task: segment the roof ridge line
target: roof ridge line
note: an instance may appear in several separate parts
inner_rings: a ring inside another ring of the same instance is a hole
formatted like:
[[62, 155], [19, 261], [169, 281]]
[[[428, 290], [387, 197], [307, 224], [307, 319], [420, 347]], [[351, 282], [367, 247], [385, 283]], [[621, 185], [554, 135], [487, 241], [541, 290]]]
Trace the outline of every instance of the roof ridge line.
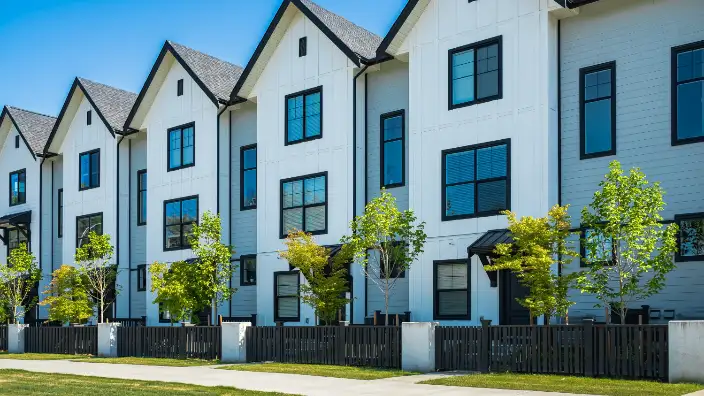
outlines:
[[52, 118], [56, 119], [58, 117], [30, 110], [25, 109], [10, 105], [4, 105], [9, 108], [26, 112], [45, 117]]

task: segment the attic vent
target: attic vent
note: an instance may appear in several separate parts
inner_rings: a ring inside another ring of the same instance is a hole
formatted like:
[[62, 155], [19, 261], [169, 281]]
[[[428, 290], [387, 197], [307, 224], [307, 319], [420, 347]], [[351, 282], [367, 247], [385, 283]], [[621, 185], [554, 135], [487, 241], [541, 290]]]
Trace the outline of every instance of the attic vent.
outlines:
[[20, 144], [20, 138], [18, 134], [16, 137], [15, 135], [15, 148], [19, 148]]
[[307, 55], [307, 37], [303, 37], [299, 39], [299, 57], [303, 57]]
[[179, 79], [177, 82], [177, 96], [182, 96], [183, 94], [183, 85], [184, 81], [183, 79]]
[[92, 123], [92, 110], [88, 110], [90, 111], [87, 111], [87, 125], [91, 125]]

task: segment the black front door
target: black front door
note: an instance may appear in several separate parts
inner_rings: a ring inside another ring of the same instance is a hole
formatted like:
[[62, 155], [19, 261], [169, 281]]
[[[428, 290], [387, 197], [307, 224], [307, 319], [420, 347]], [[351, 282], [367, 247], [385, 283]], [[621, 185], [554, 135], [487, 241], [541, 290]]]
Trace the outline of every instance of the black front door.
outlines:
[[518, 278], [511, 271], [505, 270], [499, 271], [499, 315], [500, 325], [530, 325], [530, 315], [528, 309], [520, 305], [516, 299], [525, 297], [529, 290], [524, 286], [520, 284]]

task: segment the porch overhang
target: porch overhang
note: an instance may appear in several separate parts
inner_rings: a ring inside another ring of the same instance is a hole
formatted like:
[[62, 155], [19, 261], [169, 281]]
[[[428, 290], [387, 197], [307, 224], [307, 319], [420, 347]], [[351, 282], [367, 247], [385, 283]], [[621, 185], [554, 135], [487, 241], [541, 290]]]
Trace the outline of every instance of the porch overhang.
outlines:
[[[468, 258], [469, 259], [476, 254], [484, 266], [492, 265], [492, 261], [496, 256], [495, 249], [498, 244], [512, 244], [514, 241], [509, 230], [505, 229], [489, 230], [474, 242], [467, 248]], [[491, 287], [497, 287], [498, 283], [498, 273], [495, 271], [487, 271]]]

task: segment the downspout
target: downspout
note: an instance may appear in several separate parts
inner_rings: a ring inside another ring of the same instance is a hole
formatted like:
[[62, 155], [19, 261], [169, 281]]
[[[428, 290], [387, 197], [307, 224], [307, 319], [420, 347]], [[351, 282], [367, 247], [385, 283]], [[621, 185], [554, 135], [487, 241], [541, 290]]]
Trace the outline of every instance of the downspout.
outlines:
[[52, 207], [52, 213], [51, 246], [51, 271], [53, 274], [54, 268], [53, 256], [54, 252], [54, 225], [53, 218], [54, 220], [53, 212], [54, 214], [53, 207], [53, 200], [54, 182], [55, 178], [54, 173], [54, 161], [52, 161], [51, 164], [51, 172], [52, 178], [51, 187], [51, 191], [52, 199], [51, 197]]
[[128, 318], [132, 318], [132, 302], [131, 298], [132, 290], [131, 286], [132, 274], [131, 233], [132, 228], [131, 217], [131, 196], [132, 198], [131, 189], [132, 184], [131, 181], [131, 141], [133, 140], [128, 140], [128, 167], [127, 165], [128, 173], [128, 238], [127, 242], [128, 246], [128, 287], [129, 291], [128, 296]]
[[[232, 117], [232, 112], [228, 112], [228, 155], [229, 159], [228, 164], [228, 202], [230, 206], [230, 210], [228, 214], [228, 246], [232, 246], [232, 207], [231, 209], [232, 201], [232, 134], [233, 136], [231, 119]], [[232, 294], [229, 299], [229, 303], [228, 316], [232, 318]], [[232, 288], [232, 278], [230, 278], [230, 288]], [[256, 218], [255, 223], [256, 225]]]

